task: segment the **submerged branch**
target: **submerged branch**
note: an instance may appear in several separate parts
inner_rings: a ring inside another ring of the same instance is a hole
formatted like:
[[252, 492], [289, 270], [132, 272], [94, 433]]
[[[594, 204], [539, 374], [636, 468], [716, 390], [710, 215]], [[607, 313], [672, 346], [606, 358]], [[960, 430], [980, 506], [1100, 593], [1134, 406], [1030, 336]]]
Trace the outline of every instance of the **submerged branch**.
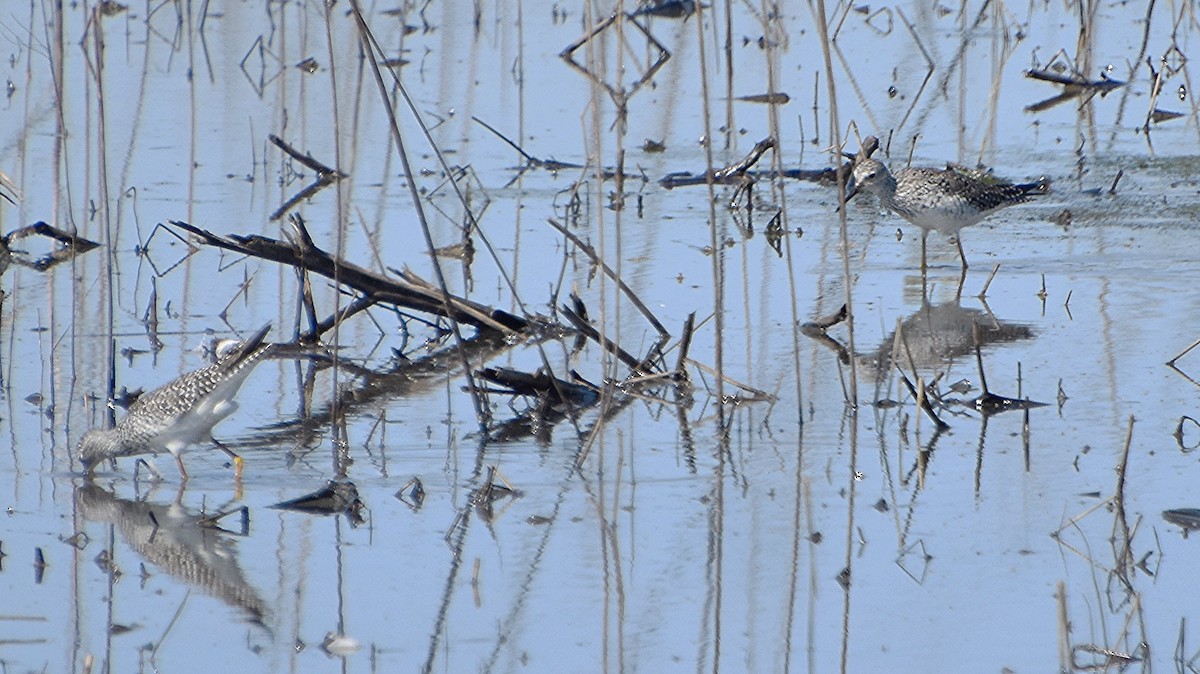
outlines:
[[294, 237], [292, 243], [257, 235], [237, 235], [221, 236], [182, 221], [170, 221], [169, 226], [184, 230], [203, 244], [287, 265], [324, 276], [363, 294], [375, 302], [391, 304], [408, 309], [454, 319], [475, 327], [510, 332], [519, 332], [529, 328], [529, 322], [522, 317], [457, 296], [444, 297], [440, 291], [408, 271], [404, 279], [390, 278], [337, 258], [316, 246], [300, 219], [293, 219]]

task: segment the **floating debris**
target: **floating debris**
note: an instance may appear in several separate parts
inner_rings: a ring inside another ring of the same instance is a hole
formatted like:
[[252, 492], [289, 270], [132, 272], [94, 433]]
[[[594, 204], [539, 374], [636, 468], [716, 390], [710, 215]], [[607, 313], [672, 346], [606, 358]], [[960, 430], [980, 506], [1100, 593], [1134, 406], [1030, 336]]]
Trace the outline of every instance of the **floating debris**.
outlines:
[[948, 386], [949, 390], [958, 394], [963, 395], [969, 392], [973, 387], [972, 383], [967, 379], [964, 378], [959, 380]]
[[108, 17], [117, 15], [127, 11], [128, 7], [125, 5], [114, 0], [102, 0], [97, 7], [101, 15]]
[[423, 503], [426, 493], [423, 487], [422, 481], [417, 477], [413, 477], [395, 493], [394, 497], [409, 506], [415, 510], [419, 510]]
[[790, 101], [790, 97], [787, 93], [781, 92], [769, 93], [736, 97], [736, 100], [744, 102], [779, 105], [784, 105]]
[[547, 400], [556, 405], [564, 403], [577, 407], [585, 407], [595, 404], [599, 398], [598, 387], [586, 382], [581, 383], [568, 381], [555, 377], [541, 370], [531, 374], [508, 368], [483, 368], [476, 373], [480, 378], [503, 387], [502, 393], [535, 397]]
[[1150, 117], [1151, 121], [1155, 124], [1179, 118], [1184, 116], [1184, 113], [1164, 110], [1156, 107], [1151, 113]]
[[848, 315], [847, 304], [842, 304], [838, 310], [829, 316], [817, 318], [816, 320], [810, 322], [806, 322], [801, 325], [801, 329], [804, 334], [809, 334], [809, 332], [823, 331], [844, 321]]
[[710, 181], [714, 184], [730, 184], [743, 186], [754, 180], [754, 175], [749, 173], [749, 169], [755, 165], [767, 150], [776, 147], [776, 140], [771, 136], [759, 141], [746, 157], [741, 160], [723, 168], [698, 173], [678, 172], [666, 175], [659, 181], [660, 185], [668, 189], [685, 186], [704, 185]]
[[1030, 400], [1010, 398], [986, 392], [974, 400], [973, 405], [977, 410], [986, 415], [995, 414], [1012, 410], [1026, 410], [1045, 406], [1049, 404]]
[[474, 508], [480, 519], [489, 524], [495, 520], [499, 513], [495, 509], [496, 504], [506, 500], [510, 503], [524, 494], [516, 489], [507, 481], [494, 465], [489, 465], [483, 485], [477, 489], [472, 491], [469, 497], [470, 507]]
[[645, 153], [663, 153], [667, 148], [664, 141], [658, 141], [650, 139], [646, 139], [641, 148]]
[[321, 488], [309, 494], [272, 505], [271, 508], [297, 511], [314, 514], [328, 515], [345, 514], [353, 528], [365, 522], [363, 515], [366, 506], [361, 500], [356, 486], [348, 480], [340, 481], [330, 480]]
[[[1135, 662], [1140, 662], [1142, 658], [1133, 654], [1120, 652], [1092, 644], [1075, 645], [1072, 650], [1071, 662], [1072, 668], [1079, 671], [1098, 670], [1104, 670]], [[1101, 656], [1102, 660], [1094, 662], [1085, 662], [1080, 659], [1079, 655], [1092, 655]]]
[[1047, 69], [1032, 69], [1025, 72], [1027, 77], [1038, 80], [1062, 85], [1066, 87], [1077, 87], [1081, 89], [1091, 89], [1098, 93], [1105, 94], [1126, 84], [1121, 81], [1110, 79], [1105, 75], [1099, 80], [1089, 80], [1079, 75], [1064, 75], [1059, 72], [1052, 72]]
[[[6, 269], [10, 261], [40, 271], [44, 271], [54, 266], [100, 246], [100, 244], [54, 227], [43, 221], [39, 221], [31, 225], [17, 229], [0, 238], [0, 274]], [[28, 254], [22, 251], [12, 249], [12, 244], [17, 241], [35, 235], [45, 237], [57, 242], [59, 246], [44, 256], [31, 260]]]
[[474, 258], [475, 249], [472, 239], [468, 238], [460, 243], [445, 246], [435, 249], [434, 253], [439, 257], [464, 261], [469, 266]]
[[1163, 511], [1162, 515], [1164, 520], [1170, 523], [1181, 527], [1183, 535], [1186, 538], [1191, 530], [1200, 529], [1200, 508], [1182, 508], [1178, 509], [1171, 509]]
[[336, 634], [333, 632], [328, 632], [325, 636], [322, 642], [322, 649], [331, 656], [346, 657], [358, 651], [361, 647], [361, 643], [356, 639], [343, 634]]
[[[1026, 70], [1026, 77], [1064, 86], [1062, 93], [1025, 107], [1025, 112], [1040, 112], [1054, 107], [1072, 99], [1082, 98], [1085, 103], [1098, 93], [1102, 98], [1109, 92], [1125, 85], [1127, 83], [1105, 77], [1099, 80], [1089, 80], [1077, 74], [1067, 75], [1045, 68]], [[1064, 72], [1065, 67], [1060, 66]]]
[[696, 3], [692, 0], [651, 0], [626, 15], [630, 18], [645, 16], [664, 18], [681, 18], [685, 19], [696, 12]]

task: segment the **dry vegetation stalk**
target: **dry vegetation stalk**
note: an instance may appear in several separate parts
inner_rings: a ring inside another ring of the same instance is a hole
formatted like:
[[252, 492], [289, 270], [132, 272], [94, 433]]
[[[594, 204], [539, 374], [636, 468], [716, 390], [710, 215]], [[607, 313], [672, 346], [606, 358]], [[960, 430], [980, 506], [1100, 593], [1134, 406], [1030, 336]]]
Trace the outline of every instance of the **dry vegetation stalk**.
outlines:
[[[481, 431], [485, 432], [491, 420], [491, 412], [476, 382], [464, 348], [464, 341], [457, 318], [451, 303], [451, 297], [422, 204], [422, 198], [416, 181], [410, 177], [415, 175], [409, 160], [403, 136], [400, 130], [387, 88], [382, 77], [374, 38], [361, 12], [357, 0], [349, 0], [359, 30], [362, 44], [369, 57], [371, 68], [383, 107], [387, 114], [392, 135], [404, 174], [410, 178], [404, 181], [410, 191], [410, 195], [445, 307], [446, 314], [451, 323], [453, 336], [462, 360], [463, 372]], [[426, 134], [426, 139], [437, 154], [441, 155], [416, 111], [412, 109], [412, 114]], [[406, 89], [401, 82], [396, 81], [398, 87], [408, 101]]]
[[582, 240], [553, 218], [547, 218], [548, 224], [569, 240], [610, 278], [617, 283], [618, 287], [656, 330], [662, 340], [668, 339], [671, 335], [657, 318], [624, 281], [617, 272], [612, 269], [602, 260], [598, 256], [594, 248]]

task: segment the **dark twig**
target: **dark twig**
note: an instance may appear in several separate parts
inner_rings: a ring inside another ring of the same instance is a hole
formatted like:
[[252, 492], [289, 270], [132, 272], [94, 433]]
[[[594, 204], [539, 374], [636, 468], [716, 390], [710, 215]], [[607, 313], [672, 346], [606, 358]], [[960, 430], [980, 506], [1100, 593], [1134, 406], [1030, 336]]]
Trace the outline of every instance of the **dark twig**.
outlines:
[[1135, 421], [1134, 415], [1130, 415], [1128, 421], [1127, 431], [1124, 443], [1121, 459], [1118, 465], [1117, 472], [1117, 481], [1115, 497], [1115, 504], [1118, 510], [1123, 510], [1124, 501], [1126, 473], [1127, 469], [1132, 439], [1133, 428]]
[[686, 373], [684, 366], [688, 356], [695, 323], [695, 312], [690, 312], [685, 322], [679, 344], [679, 354], [675, 370], [678, 377], [683, 377]]
[[807, 334], [812, 331], [824, 331], [831, 327], [844, 321], [848, 316], [847, 306], [843, 303], [836, 312], [828, 316], [818, 318], [812, 321], [801, 324], [801, 331]]
[[331, 176], [333, 181], [347, 176], [340, 171], [329, 167], [315, 159], [310, 154], [302, 154], [297, 150], [292, 147], [285, 141], [277, 136], [271, 134], [267, 136], [270, 141], [295, 160], [317, 173], [320, 177]]
[[[709, 183], [723, 185], [736, 185], [742, 188], [746, 186], [747, 181], [752, 181], [756, 175], [749, 171], [761, 158], [766, 151], [776, 147], [776, 141], [772, 136], [759, 141], [744, 158], [725, 167], [698, 174], [686, 173], [677, 173], [669, 174], [660, 180], [660, 185], [669, 189], [676, 187], [699, 185], [704, 185]], [[816, 172], [814, 179], [818, 178], [825, 172]]]
[[[14, 230], [0, 238], [0, 271], [6, 266], [10, 258], [16, 263], [43, 271], [57, 264], [98, 247], [98, 243], [56, 228], [42, 221]], [[18, 252], [14, 254], [10, 247], [13, 242], [34, 235], [44, 236], [60, 243], [61, 247], [36, 260], [27, 260]]]
[[908, 378], [906, 374], [897, 366], [897, 371], [900, 373], [902, 382], [914, 399], [918, 400], [920, 407], [934, 423], [938, 433], [950, 428], [949, 424], [941, 420], [925, 395], [919, 395], [917, 389]]
[[[518, 152], [527, 162], [526, 167], [521, 168], [534, 167], [543, 169], [553, 172], [569, 170], [580, 170], [586, 168], [582, 165], [550, 159], [543, 159], [533, 156], [495, 128], [477, 117], [472, 116], [472, 120], [482, 126]], [[610, 169], [602, 169], [602, 176], [607, 179], [612, 178], [615, 172]]]
[[346, 177], [345, 173], [327, 166], [307, 154], [302, 154], [279, 137], [272, 134], [267, 137], [271, 142], [292, 158], [317, 174], [317, 179], [302, 189], [270, 215], [270, 221], [276, 221], [287, 213], [297, 204], [308, 199], [321, 190], [331, 184]]
[[181, 229], [193, 235], [200, 243], [288, 265], [322, 275], [370, 297], [373, 301], [392, 304], [417, 311], [444, 316], [450, 311], [457, 320], [476, 327], [508, 331], [522, 331], [529, 326], [527, 319], [463, 298], [443, 295], [429, 284], [422, 283], [411, 273], [404, 279], [389, 278], [335, 257], [317, 247], [308, 234], [302, 220], [298, 218], [293, 222], [294, 243], [290, 243], [258, 235], [242, 236], [237, 235], [221, 236], [182, 221], [170, 221], [169, 226]]
[[1182, 351], [1169, 360], [1166, 364], [1173, 367], [1178, 360], [1200, 345], [1200, 339], [1197, 339]]
[[670, 334], [661, 323], [628, 285], [605, 263], [600, 259], [592, 246], [582, 240], [551, 217], [547, 222], [560, 233], [568, 239], [609, 277], [617, 283], [619, 288], [659, 334], [660, 338], [669, 338]]
[[1115, 195], [1117, 188], [1119, 182], [1123, 176], [1124, 172], [1123, 169], [1119, 169], [1113, 181], [1109, 190], [1109, 195]]
[[600, 333], [584, 318], [578, 314], [569, 306], [563, 305], [560, 310], [562, 314], [575, 329], [600, 345], [615, 356], [623, 363], [634, 371], [634, 374], [648, 374], [654, 372], [652, 364], [640, 360]]

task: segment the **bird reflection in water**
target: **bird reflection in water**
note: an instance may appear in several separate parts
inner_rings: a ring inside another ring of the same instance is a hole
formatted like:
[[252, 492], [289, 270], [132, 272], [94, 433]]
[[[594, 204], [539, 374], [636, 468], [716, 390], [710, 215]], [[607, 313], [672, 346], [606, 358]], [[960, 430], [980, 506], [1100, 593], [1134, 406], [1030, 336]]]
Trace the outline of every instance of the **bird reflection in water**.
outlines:
[[[76, 491], [77, 507], [85, 520], [114, 525], [127, 544], [148, 564], [178, 580], [243, 612], [249, 622], [266, 628], [264, 621], [268, 614], [268, 606], [244, 576], [238, 564], [234, 534], [219, 527], [215, 517], [191, 512], [179, 503], [162, 504], [121, 498], [90, 481], [86, 481]], [[243, 508], [243, 530], [240, 535], [248, 534], [248, 521]]]
[[[982, 349], [991, 345], [1026, 341], [1034, 336], [1032, 326], [998, 319], [989, 311], [964, 307], [956, 299], [935, 305], [925, 301], [919, 309], [897, 325], [872, 353], [858, 356], [859, 367], [869, 368], [877, 384], [882, 384], [893, 367], [898, 367], [905, 384], [915, 398], [918, 373], [934, 371], [919, 402], [941, 432], [948, 427], [938, 416], [935, 409], [952, 410], [952, 414], [962, 414], [961, 408], [972, 408], [986, 417], [1003, 411], [1041, 407], [1043, 403], [999, 396], [989, 390], [984, 371]], [[846, 318], [846, 310], [843, 306], [836, 314], [804, 324], [800, 329], [807, 336], [835, 351], [841, 362], [850, 363], [851, 352], [826, 331]], [[974, 386], [966, 379], [948, 385], [946, 390], [941, 390], [941, 378], [960, 357], [973, 353], [976, 357], [981, 394], [972, 398], [954, 397], [971, 391]], [[875, 401], [876, 407], [894, 407], [901, 403], [881, 398]], [[905, 372], [913, 374], [910, 381]]]
[[[930, 381], [936, 386], [947, 367], [963, 357], [989, 346], [1030, 340], [1036, 335], [1029, 325], [1000, 320], [989, 311], [964, 307], [956, 299], [938, 304], [926, 303], [898, 324], [897, 329], [888, 334], [873, 351], [858, 356], [858, 364], [871, 372], [876, 383], [885, 380], [892, 369], [898, 365], [902, 371], [938, 372]], [[845, 307], [833, 315], [802, 325], [801, 332], [836, 352], [842, 363], [848, 363], [851, 355], [846, 347], [827, 333], [828, 329], [846, 319]], [[963, 394], [973, 388], [968, 381], [951, 384], [944, 395], [935, 390], [929, 392], [946, 405], [969, 405], [986, 414], [1004, 410], [994, 404], [997, 399], [1010, 400], [991, 393], [985, 389], [982, 395], [966, 400], [950, 397], [952, 393]], [[980, 359], [980, 375], [982, 383], [982, 363]], [[876, 401], [883, 405], [889, 401]]]

